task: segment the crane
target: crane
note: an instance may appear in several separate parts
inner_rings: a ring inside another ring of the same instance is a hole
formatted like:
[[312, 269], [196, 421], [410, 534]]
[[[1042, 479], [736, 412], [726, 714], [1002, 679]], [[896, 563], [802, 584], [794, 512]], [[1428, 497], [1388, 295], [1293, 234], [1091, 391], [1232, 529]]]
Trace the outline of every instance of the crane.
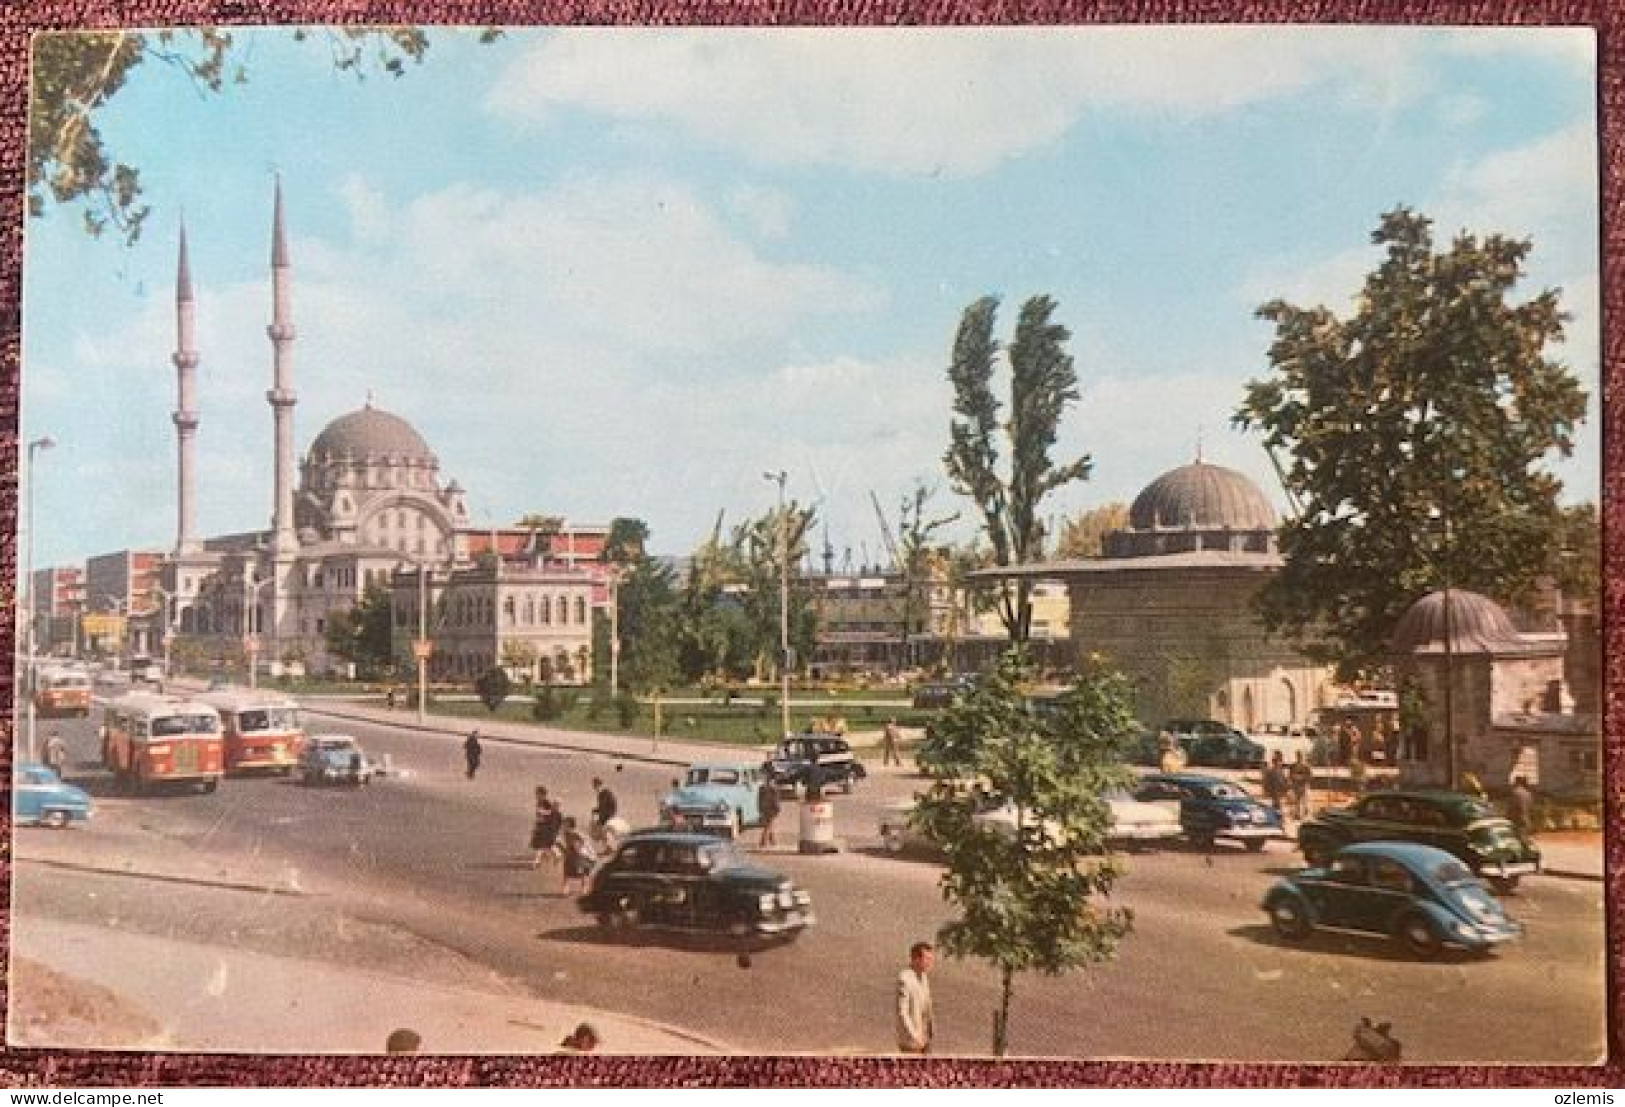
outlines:
[[904, 569], [903, 561], [892, 534], [889, 522], [875, 492], [870, 490], [870, 497], [879, 525], [882, 538], [888, 555], [891, 559], [893, 569], [900, 571]]

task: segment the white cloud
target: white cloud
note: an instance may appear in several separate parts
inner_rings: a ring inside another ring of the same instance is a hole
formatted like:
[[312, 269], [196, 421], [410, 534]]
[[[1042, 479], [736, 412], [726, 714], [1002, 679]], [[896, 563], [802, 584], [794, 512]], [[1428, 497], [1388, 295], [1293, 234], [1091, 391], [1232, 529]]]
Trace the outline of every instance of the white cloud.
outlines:
[[794, 207], [792, 199], [784, 192], [753, 185], [741, 185], [730, 190], [727, 199], [729, 207], [745, 220], [758, 236], [770, 240], [784, 239], [790, 233]]
[[1363, 286], [1365, 277], [1381, 259], [1377, 247], [1367, 244], [1326, 257], [1315, 259], [1273, 259], [1245, 277], [1236, 293], [1237, 298], [1251, 309], [1278, 298], [1300, 307], [1323, 305], [1344, 317], [1352, 311], [1355, 298]]
[[614, 30], [562, 31], [541, 41], [504, 73], [486, 102], [492, 110], [511, 118], [544, 124], [562, 109], [587, 109], [618, 120], [677, 124], [696, 137], [767, 162], [788, 165], [842, 165], [878, 173], [971, 175], [1055, 142], [1089, 109], [1124, 109], [1193, 120], [1331, 82], [1353, 103], [1390, 108], [1427, 83], [1420, 35], [1380, 28], [1142, 27], [1087, 28]]
[[1597, 160], [1597, 133], [1588, 119], [1524, 145], [1498, 152], [1470, 164], [1457, 167], [1448, 174], [1437, 213], [1439, 230], [1449, 234], [1460, 228], [1520, 236], [1572, 234], [1578, 225], [1595, 235]]

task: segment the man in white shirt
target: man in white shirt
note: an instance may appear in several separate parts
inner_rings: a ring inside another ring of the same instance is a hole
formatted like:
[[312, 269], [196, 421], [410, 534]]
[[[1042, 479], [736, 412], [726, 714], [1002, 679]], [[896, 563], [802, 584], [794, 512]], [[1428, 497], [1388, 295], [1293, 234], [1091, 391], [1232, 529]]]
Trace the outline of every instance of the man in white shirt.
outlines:
[[899, 1050], [904, 1053], [924, 1054], [929, 1052], [934, 1030], [931, 992], [928, 975], [934, 964], [935, 956], [932, 944], [917, 941], [910, 949], [909, 967], [901, 971], [898, 977], [896, 1027]]

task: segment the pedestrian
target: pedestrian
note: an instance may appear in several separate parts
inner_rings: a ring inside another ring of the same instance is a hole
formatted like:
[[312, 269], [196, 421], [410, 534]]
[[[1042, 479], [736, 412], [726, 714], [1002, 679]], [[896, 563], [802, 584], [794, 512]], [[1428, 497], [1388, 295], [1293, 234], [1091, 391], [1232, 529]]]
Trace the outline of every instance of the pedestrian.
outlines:
[[1358, 742], [1352, 747], [1352, 755], [1349, 765], [1349, 778], [1351, 787], [1355, 796], [1362, 795], [1366, 789], [1367, 781], [1366, 765]]
[[882, 742], [883, 766], [894, 763], [901, 766], [901, 760], [898, 746], [899, 736], [894, 718], [888, 718], [882, 730]]
[[764, 779], [760, 785], [758, 792], [759, 815], [761, 819], [761, 834], [758, 847], [765, 848], [776, 846], [775, 829], [775, 822], [781, 812], [781, 803], [777, 787], [771, 780]]
[[587, 881], [596, 865], [596, 857], [591, 844], [578, 827], [574, 818], [565, 818], [562, 829], [563, 859], [563, 882], [561, 888], [561, 895], [586, 894]]
[[1519, 775], [1514, 778], [1508, 801], [1508, 817], [1519, 836], [1527, 836], [1534, 830], [1534, 806], [1535, 796], [1525, 776]]
[[482, 747], [479, 737], [479, 732], [477, 728], [468, 735], [463, 747], [465, 759], [466, 773], [466, 778], [470, 780], [475, 779], [481, 763], [482, 753]]
[[386, 708], [391, 711], [395, 709], [397, 696], [395, 687], [392, 685], [386, 689]]
[[409, 1028], [398, 1028], [390, 1033], [386, 1041], [385, 1049], [388, 1054], [414, 1054], [418, 1052], [421, 1046], [421, 1035]]
[[1160, 733], [1158, 738], [1159, 758], [1159, 767], [1162, 772], [1167, 773], [1177, 772], [1185, 766], [1185, 759], [1177, 741], [1171, 732], [1165, 730]]
[[1266, 797], [1277, 812], [1282, 812], [1290, 786], [1282, 752], [1278, 749], [1272, 751], [1267, 765], [1263, 773], [1263, 789]]
[[538, 868], [545, 859], [550, 864], [559, 857], [558, 841], [563, 822], [562, 813], [556, 802], [550, 798], [544, 785], [535, 788], [535, 810], [530, 845], [533, 852], [532, 868]]
[[68, 761], [68, 752], [67, 747], [59, 732], [53, 729], [46, 738], [42, 751], [43, 763], [61, 779], [65, 779], [65, 773]]
[[591, 1023], [582, 1022], [560, 1042], [560, 1050], [567, 1053], [595, 1053], [601, 1042], [601, 1038], [597, 1030]]
[[594, 777], [591, 782], [595, 795], [595, 805], [592, 812], [593, 828], [596, 833], [600, 833], [610, 820], [616, 817], [618, 810], [618, 802], [615, 795], [600, 778]]
[[921, 1055], [929, 1053], [934, 1031], [932, 999], [928, 975], [934, 964], [935, 957], [933, 945], [923, 941], [914, 943], [909, 952], [909, 966], [900, 972], [898, 978], [896, 1008], [896, 1028], [898, 1047], [901, 1052]]
[[1295, 753], [1294, 761], [1287, 771], [1291, 792], [1293, 817], [1301, 821], [1310, 815], [1310, 791], [1313, 778], [1313, 770], [1305, 759], [1303, 752], [1300, 750]]

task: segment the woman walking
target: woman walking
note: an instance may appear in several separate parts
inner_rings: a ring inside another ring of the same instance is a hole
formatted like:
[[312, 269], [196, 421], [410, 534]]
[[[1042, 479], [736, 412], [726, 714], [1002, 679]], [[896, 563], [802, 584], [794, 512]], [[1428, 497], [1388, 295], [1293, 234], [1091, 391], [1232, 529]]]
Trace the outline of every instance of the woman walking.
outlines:
[[558, 843], [563, 821], [562, 814], [557, 804], [550, 799], [545, 786], [537, 786], [535, 790], [535, 811], [529, 847], [534, 851], [532, 868], [539, 868], [545, 859], [550, 865], [560, 857]]
[[588, 839], [578, 828], [573, 818], [566, 818], [563, 823], [562, 837], [563, 855], [563, 883], [561, 889], [561, 895], [586, 894], [588, 879], [596, 866], [596, 857]]

